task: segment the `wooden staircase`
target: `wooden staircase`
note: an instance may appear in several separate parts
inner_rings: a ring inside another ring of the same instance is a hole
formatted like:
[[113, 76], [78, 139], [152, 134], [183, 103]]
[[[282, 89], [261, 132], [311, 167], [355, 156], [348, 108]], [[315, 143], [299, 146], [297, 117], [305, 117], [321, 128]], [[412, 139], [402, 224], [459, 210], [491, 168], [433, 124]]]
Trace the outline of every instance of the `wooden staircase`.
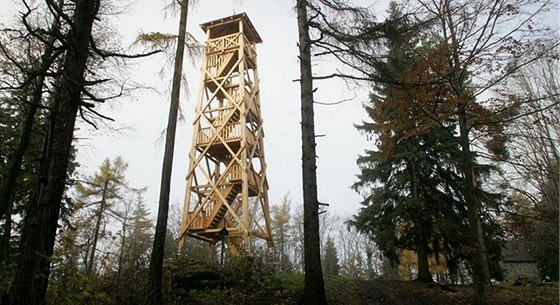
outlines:
[[[209, 218], [210, 222], [207, 228], [213, 229], [217, 228], [220, 223], [221, 223], [225, 216], [228, 211], [228, 205], [231, 206], [241, 189], [241, 184], [231, 184], [222, 190], [222, 195], [224, 195], [226, 202], [216, 206], [213, 211]], [[220, 202], [219, 197], [213, 202]]]
[[238, 52], [234, 51], [233, 52], [229, 52], [225, 57], [221, 57], [224, 59], [219, 63], [216, 75], [219, 77], [224, 77], [228, 73], [229, 73], [234, 66], [237, 61], [238, 57], [237, 53]]

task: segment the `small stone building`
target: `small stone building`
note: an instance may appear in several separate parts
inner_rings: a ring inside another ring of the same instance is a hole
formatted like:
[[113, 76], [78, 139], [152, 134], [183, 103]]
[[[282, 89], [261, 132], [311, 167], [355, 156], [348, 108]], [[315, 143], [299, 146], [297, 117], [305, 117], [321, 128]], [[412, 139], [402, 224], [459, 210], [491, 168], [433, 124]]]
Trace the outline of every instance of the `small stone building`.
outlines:
[[520, 241], [514, 240], [505, 243], [502, 249], [502, 267], [504, 271], [504, 281], [511, 284], [539, 283], [541, 281], [538, 266], [536, 261], [526, 248]]

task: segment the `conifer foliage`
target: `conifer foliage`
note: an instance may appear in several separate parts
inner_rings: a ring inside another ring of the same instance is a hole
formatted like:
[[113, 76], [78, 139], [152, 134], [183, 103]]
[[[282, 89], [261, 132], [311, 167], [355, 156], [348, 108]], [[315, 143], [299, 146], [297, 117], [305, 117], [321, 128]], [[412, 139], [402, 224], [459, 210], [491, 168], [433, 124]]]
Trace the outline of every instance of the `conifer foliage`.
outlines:
[[460, 242], [466, 228], [458, 221], [466, 216], [453, 190], [457, 188], [457, 169], [453, 161], [458, 155], [458, 146], [454, 139], [454, 134], [446, 131], [455, 129], [456, 123], [450, 119], [443, 125], [435, 124], [413, 105], [421, 103], [437, 103], [447, 98], [449, 89], [439, 84], [416, 86], [403, 85], [413, 79], [427, 79], [428, 75], [418, 73], [418, 68], [423, 62], [416, 54], [432, 52], [434, 48], [431, 41], [423, 41], [418, 34], [410, 30], [411, 25], [407, 18], [402, 16], [397, 6], [393, 4], [387, 24], [387, 61], [380, 67], [386, 81], [375, 88], [371, 102], [366, 104], [365, 108], [372, 121], [363, 123], [356, 127], [370, 138], [376, 138], [376, 148], [367, 152], [357, 160], [361, 171], [354, 188], [364, 194], [364, 207], [352, 222], [361, 230], [370, 233], [387, 257], [398, 263], [400, 249], [415, 250], [417, 254], [418, 280], [431, 283], [432, 277], [428, 267], [428, 256], [445, 252], [453, 265], [453, 258], [462, 256]]

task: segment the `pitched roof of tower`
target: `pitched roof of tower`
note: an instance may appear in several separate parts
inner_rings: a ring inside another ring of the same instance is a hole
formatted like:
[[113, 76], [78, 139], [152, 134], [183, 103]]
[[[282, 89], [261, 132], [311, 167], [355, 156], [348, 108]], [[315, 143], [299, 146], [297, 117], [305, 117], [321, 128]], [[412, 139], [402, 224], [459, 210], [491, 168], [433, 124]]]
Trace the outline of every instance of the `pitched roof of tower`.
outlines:
[[237, 27], [237, 21], [242, 20], [243, 22], [243, 31], [245, 35], [246, 35], [250, 42], [257, 44], [263, 41], [245, 12], [238, 14], [218, 19], [201, 24], [200, 26], [206, 33], [208, 30], [212, 30], [212, 36], [209, 38], [214, 38], [224, 36], [235, 33], [239, 32], [239, 29]]

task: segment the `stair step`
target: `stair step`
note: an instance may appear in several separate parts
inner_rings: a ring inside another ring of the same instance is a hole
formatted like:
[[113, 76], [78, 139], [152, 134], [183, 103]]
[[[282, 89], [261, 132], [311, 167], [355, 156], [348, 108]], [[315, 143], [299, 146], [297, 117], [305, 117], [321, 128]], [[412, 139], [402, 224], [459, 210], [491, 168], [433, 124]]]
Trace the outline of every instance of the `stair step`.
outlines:
[[238, 52], [231, 52], [231, 53], [225, 56], [223, 61], [219, 64], [218, 71], [217, 75], [221, 77], [225, 76], [233, 67], [238, 58], [237, 53]]
[[[223, 204], [216, 213], [216, 214], [210, 223], [209, 227], [212, 228], [216, 228], [223, 219], [224, 217], [227, 213], [228, 209], [226, 205], [226, 204]], [[229, 192], [225, 197], [227, 204], [228, 204], [231, 205], [234, 201], [240, 191], [240, 186], [238, 185], [234, 185], [229, 188]], [[226, 192], [228, 189], [224, 189], [223, 192]]]

